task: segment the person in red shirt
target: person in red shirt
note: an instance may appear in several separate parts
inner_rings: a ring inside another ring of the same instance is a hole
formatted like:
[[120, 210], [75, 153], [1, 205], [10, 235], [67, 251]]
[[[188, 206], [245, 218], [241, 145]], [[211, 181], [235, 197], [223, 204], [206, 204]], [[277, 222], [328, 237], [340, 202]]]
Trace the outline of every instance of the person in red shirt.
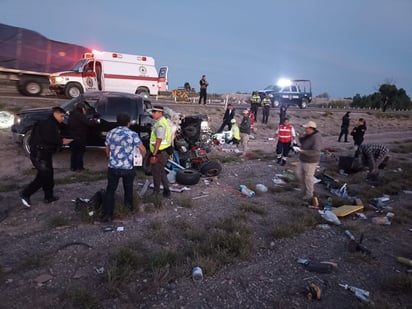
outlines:
[[277, 138], [276, 155], [277, 153], [277, 163], [283, 166], [286, 164], [287, 159], [290, 149], [292, 142], [294, 142], [296, 134], [293, 126], [289, 123], [289, 119], [285, 118], [282, 124], [279, 125], [274, 137]]

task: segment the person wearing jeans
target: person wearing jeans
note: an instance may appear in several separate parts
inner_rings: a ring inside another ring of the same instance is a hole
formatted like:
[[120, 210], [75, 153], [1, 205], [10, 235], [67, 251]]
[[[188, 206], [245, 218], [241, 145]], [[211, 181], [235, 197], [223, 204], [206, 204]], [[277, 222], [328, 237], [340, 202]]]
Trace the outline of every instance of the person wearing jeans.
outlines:
[[118, 127], [115, 128], [108, 132], [105, 143], [106, 145], [106, 154], [109, 160], [108, 165], [107, 179], [108, 181], [105, 195], [103, 203], [103, 221], [109, 222], [113, 219], [115, 199], [115, 193], [120, 179], [122, 177], [124, 193], [124, 204], [125, 208], [131, 211], [133, 210], [133, 184], [135, 175], [135, 171], [133, 168], [133, 153], [135, 148], [137, 147], [144, 158], [146, 150], [137, 133], [129, 129], [130, 123], [130, 116], [125, 113], [120, 113], [117, 118]]

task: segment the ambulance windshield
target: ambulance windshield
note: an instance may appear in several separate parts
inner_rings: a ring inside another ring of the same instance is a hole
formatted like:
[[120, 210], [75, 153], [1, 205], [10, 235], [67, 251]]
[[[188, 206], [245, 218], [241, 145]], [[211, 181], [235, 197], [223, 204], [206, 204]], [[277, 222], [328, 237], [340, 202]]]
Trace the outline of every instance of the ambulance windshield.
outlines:
[[87, 63], [88, 59], [82, 59], [76, 63], [72, 68], [71, 71], [78, 72], [82, 72], [83, 70], [84, 65]]

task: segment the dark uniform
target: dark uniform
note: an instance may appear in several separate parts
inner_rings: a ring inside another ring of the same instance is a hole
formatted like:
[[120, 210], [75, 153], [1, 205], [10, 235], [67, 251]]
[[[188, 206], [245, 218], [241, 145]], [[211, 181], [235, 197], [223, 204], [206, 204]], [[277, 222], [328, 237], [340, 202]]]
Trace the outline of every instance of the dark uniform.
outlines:
[[348, 142], [348, 138], [347, 140], [349, 128], [350, 122], [350, 112], [346, 112], [342, 119], [341, 130], [338, 140], [339, 143], [344, 135], [344, 141], [347, 142]]
[[85, 108], [84, 103], [78, 103], [75, 110], [71, 113], [68, 119], [68, 123], [69, 131], [71, 136], [74, 140], [70, 143], [71, 153], [71, 171], [79, 171], [84, 170], [84, 165], [83, 160], [84, 154], [86, 150], [87, 140], [89, 133], [90, 128], [96, 123], [93, 121], [88, 119], [83, 112], [83, 108]]
[[262, 122], [263, 124], [267, 124], [268, 122], [268, 117], [269, 117], [271, 101], [269, 97], [265, 97], [262, 101], [263, 111], [262, 110], [263, 115]]
[[44, 200], [46, 203], [50, 203], [58, 199], [53, 195], [54, 179], [52, 156], [62, 145], [62, 140], [60, 136], [59, 123], [52, 114], [48, 119], [38, 122], [33, 128], [29, 144], [30, 148], [30, 158], [34, 166], [37, 170], [37, 174], [34, 180], [29, 185], [25, 187], [21, 193], [22, 200], [25, 206], [30, 207], [30, 196], [41, 188], [44, 190]]

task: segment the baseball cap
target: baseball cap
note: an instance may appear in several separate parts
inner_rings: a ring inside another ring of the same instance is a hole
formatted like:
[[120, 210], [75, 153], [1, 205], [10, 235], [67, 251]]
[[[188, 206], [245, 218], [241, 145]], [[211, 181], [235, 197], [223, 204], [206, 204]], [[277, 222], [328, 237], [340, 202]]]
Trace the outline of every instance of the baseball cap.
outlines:
[[309, 121], [301, 126], [305, 127], [303, 128], [307, 128], [309, 127], [313, 128], [317, 128], [317, 126], [315, 122], [313, 121]]
[[157, 105], [155, 107], [154, 105], [151, 109], [151, 112], [156, 111], [164, 112], [164, 110], [163, 106], [159, 106]]
[[236, 123], [236, 119], [231, 119], [231, 123]]

